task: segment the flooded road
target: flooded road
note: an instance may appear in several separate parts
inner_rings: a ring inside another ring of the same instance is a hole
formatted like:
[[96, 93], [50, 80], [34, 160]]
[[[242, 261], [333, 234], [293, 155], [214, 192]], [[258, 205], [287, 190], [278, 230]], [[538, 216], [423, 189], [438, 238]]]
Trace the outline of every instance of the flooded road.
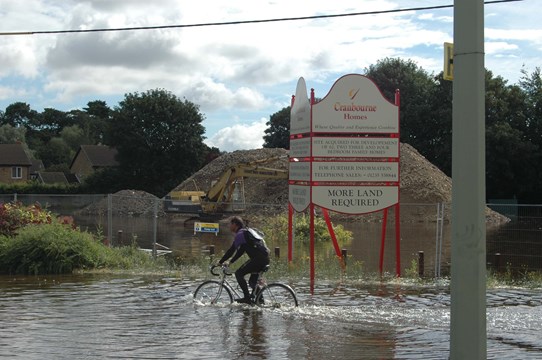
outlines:
[[[446, 288], [408, 288], [396, 285], [341, 285], [317, 282], [314, 295], [310, 295], [308, 283], [293, 284], [300, 298], [300, 307], [294, 311], [264, 310], [243, 305], [205, 306], [193, 304], [192, 294], [199, 281], [162, 276], [78, 275], [79, 276], [0, 277], [0, 358], [15, 359], [342, 359], [448, 359], [449, 353], [450, 296]], [[488, 359], [542, 359], [542, 290], [499, 289], [488, 291], [487, 325], [488, 331]]]

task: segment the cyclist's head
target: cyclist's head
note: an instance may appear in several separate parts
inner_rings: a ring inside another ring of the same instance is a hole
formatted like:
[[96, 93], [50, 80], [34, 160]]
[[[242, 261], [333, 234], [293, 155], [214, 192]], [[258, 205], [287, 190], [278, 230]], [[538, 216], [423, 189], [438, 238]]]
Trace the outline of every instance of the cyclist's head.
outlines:
[[243, 221], [242, 218], [241, 218], [237, 216], [234, 216], [230, 218], [230, 223], [231, 225], [235, 225], [238, 229], [236, 230], [241, 229], [245, 227], [245, 225]]

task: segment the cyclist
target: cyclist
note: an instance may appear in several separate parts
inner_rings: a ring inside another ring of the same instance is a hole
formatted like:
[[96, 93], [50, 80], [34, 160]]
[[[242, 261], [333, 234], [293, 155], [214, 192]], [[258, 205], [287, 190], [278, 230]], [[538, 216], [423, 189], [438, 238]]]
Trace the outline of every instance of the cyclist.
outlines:
[[234, 239], [231, 246], [219, 261], [219, 265], [224, 265], [228, 266], [234, 262], [245, 253], [248, 255], [249, 259], [235, 271], [235, 275], [238, 283], [243, 292], [243, 298], [235, 299], [237, 303], [245, 303], [250, 304], [253, 302], [245, 278], [246, 274], [251, 274], [249, 278], [249, 284], [254, 292], [260, 272], [270, 263], [270, 251], [267, 247], [263, 239], [251, 236], [243, 221], [240, 217], [235, 216], [230, 219], [230, 230], [234, 235]]

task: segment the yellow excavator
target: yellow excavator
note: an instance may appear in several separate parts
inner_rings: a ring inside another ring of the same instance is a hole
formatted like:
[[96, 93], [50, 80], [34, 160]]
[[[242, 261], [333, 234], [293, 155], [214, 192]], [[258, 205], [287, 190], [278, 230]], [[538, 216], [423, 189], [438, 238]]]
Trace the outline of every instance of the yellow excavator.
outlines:
[[273, 157], [255, 161], [248, 163], [237, 164], [226, 169], [221, 175], [216, 182], [211, 185], [210, 189], [206, 192], [198, 190], [184, 191], [172, 191], [165, 198], [165, 211], [173, 213], [183, 213], [196, 214], [201, 216], [210, 215], [216, 215], [224, 213], [240, 211], [244, 210], [244, 202], [243, 179], [248, 178], [273, 179], [288, 179], [288, 170], [269, 168], [261, 165], [267, 163], [280, 159], [282, 157]]

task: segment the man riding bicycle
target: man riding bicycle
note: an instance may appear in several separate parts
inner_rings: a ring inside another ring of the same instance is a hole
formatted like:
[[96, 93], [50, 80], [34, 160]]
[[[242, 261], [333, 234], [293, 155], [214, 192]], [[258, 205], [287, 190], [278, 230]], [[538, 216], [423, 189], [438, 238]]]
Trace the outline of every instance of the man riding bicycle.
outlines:
[[243, 298], [235, 299], [237, 303], [245, 303], [249, 304], [253, 302], [248, 287], [245, 276], [250, 273], [249, 282], [250, 287], [254, 291], [257, 283], [260, 271], [264, 270], [266, 266], [270, 264], [270, 251], [267, 247], [263, 239], [251, 235], [240, 217], [235, 216], [230, 219], [230, 230], [234, 235], [234, 239], [231, 246], [219, 261], [219, 265], [227, 265], [232, 264], [245, 253], [249, 256], [249, 260], [247, 261], [236, 270], [235, 275], [238, 283], [243, 292]]

